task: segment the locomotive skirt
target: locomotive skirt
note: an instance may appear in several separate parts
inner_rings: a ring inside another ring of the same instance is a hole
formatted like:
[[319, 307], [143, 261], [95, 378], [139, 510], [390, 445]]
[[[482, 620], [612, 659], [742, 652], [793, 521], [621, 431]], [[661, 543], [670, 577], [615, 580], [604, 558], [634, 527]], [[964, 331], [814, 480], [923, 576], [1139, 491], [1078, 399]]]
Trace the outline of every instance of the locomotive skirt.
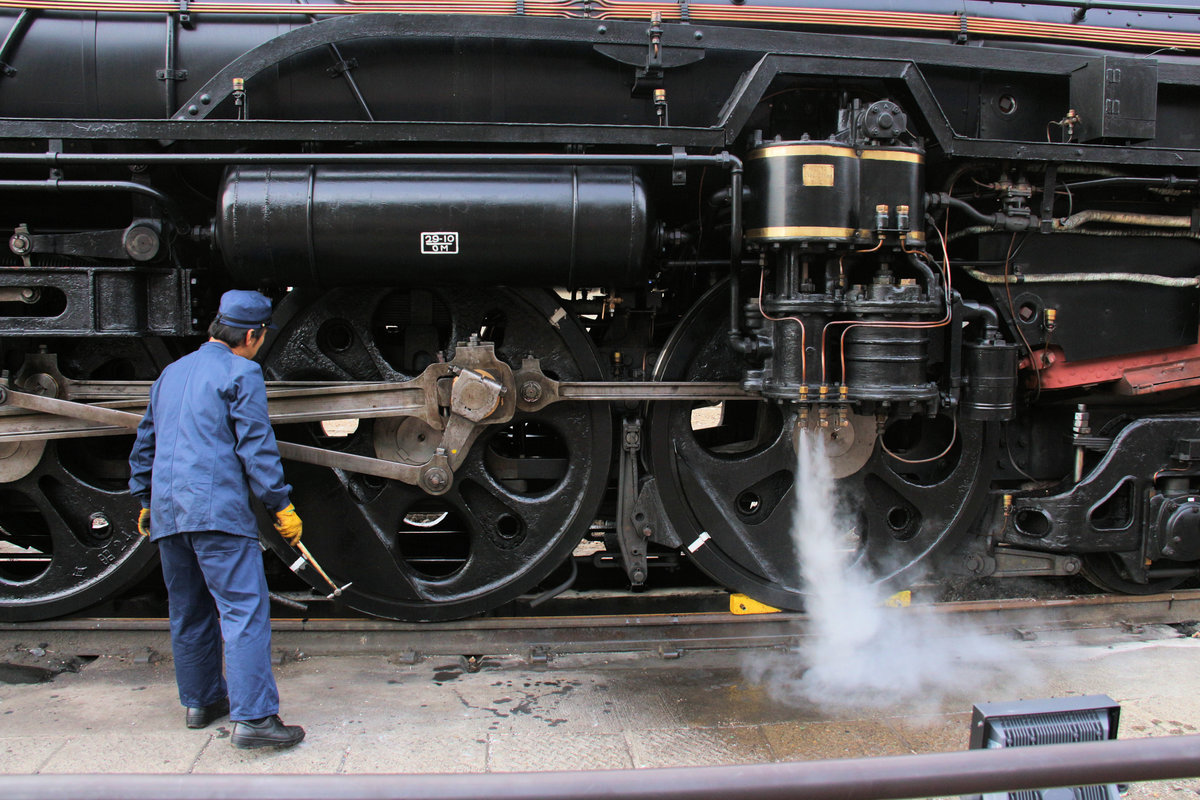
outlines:
[[[230, 696], [230, 721], [254, 720], [278, 713], [278, 693], [270, 662], [271, 641], [269, 603], [261, 550], [258, 539], [216, 532], [187, 532], [170, 535], [158, 540], [162, 568], [168, 592], [171, 636], [180, 701], [186, 707], [204, 707]], [[224, 645], [224, 675], [222, 668], [222, 641]]]

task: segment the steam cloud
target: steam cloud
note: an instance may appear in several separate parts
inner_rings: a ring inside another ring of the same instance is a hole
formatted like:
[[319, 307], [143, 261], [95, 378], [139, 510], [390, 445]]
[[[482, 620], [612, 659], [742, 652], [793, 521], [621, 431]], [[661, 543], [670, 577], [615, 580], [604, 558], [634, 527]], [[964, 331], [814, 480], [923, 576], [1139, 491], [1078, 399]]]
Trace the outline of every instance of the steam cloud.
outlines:
[[825, 708], [898, 705], [916, 701], [936, 707], [963, 690], [978, 692], [981, 685], [1000, 675], [1024, 680], [1032, 677], [1022, 663], [1009, 643], [948, 620], [944, 615], [886, 607], [884, 592], [860, 566], [849, 564], [852, 554], [844, 539], [852, 524], [836, 518], [837, 498], [822, 435], [802, 431], [796, 482], [798, 504], [793, 532], [799, 557], [809, 628], [800, 654], [754, 654], [747, 657], [743, 665], [748, 680], [764, 684], [773, 698], [795, 704], [806, 703]]

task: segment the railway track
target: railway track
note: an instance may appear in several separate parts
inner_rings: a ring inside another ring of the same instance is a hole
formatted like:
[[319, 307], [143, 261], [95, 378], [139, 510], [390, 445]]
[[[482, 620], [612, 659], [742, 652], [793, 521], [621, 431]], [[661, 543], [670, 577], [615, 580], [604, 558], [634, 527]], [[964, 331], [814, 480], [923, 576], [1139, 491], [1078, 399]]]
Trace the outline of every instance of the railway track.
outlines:
[[[810, 619], [803, 613], [734, 614], [727, 612], [636, 613], [489, 618], [418, 624], [366, 618], [278, 618], [273, 621], [273, 642], [277, 658], [385, 653], [398, 660], [415, 662], [425, 657], [461, 656], [468, 668], [486, 656], [522, 657], [535, 664], [568, 655], [633, 653], [677, 659], [690, 651], [801, 647], [810, 633]], [[992, 635], [1034, 639], [1041, 633], [1119, 626], [1130, 628], [1154, 624], [1179, 624], [1200, 620], [1200, 589], [1142, 596], [1098, 595], [1048, 599], [1016, 598], [916, 604], [895, 611], [899, 614], [933, 615], [945, 619], [947, 637], [964, 628]], [[36, 647], [82, 657], [108, 655], [152, 660], [171, 651], [166, 618], [74, 618], [28, 623], [0, 623], [0, 649]]]

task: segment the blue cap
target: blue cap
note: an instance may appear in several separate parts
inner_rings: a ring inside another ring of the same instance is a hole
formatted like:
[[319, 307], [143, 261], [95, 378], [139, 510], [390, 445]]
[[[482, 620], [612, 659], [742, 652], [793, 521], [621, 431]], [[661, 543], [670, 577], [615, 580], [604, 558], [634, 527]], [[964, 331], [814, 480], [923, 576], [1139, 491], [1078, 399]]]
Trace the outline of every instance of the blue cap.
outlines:
[[249, 329], [268, 328], [273, 330], [277, 327], [271, 324], [271, 300], [258, 292], [247, 290], [229, 290], [222, 295], [216, 321], [227, 326]]

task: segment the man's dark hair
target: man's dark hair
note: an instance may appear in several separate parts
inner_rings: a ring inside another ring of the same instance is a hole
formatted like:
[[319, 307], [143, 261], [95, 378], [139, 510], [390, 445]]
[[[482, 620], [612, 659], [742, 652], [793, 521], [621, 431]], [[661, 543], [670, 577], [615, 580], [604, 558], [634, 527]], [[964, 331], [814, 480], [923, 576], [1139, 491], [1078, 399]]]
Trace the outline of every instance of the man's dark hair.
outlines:
[[[247, 329], [228, 325], [215, 320], [208, 328], [208, 335], [226, 344], [232, 348], [241, 345], [245, 340]], [[266, 333], [264, 329], [254, 331], [256, 340]]]

